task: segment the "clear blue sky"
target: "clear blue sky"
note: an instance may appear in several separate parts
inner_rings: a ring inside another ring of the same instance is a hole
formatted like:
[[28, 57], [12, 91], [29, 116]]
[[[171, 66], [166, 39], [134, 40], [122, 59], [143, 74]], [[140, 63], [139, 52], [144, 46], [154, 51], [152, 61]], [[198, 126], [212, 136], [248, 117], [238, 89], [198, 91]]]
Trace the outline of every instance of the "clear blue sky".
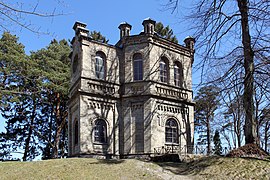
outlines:
[[[32, 16], [26, 17], [27, 21], [37, 28], [40, 28], [41, 31], [48, 31], [53, 35], [37, 35], [27, 30], [16, 27], [12, 27], [13, 32], [12, 33], [17, 35], [21, 43], [25, 45], [25, 49], [27, 53], [41, 49], [48, 45], [53, 38], [58, 40], [65, 39], [72, 39], [74, 32], [72, 28], [73, 24], [78, 20], [87, 24], [87, 28], [91, 31], [94, 30], [99, 31], [109, 40], [109, 44], [115, 44], [119, 39], [119, 31], [118, 27], [121, 22], [125, 21], [132, 25], [131, 34], [137, 34], [141, 32], [143, 28], [142, 23], [143, 19], [150, 17], [158, 22], [161, 21], [165, 25], [170, 25], [178, 39], [180, 44], [183, 44], [183, 39], [192, 33], [186, 31], [188, 25], [180, 19], [184, 17], [185, 11], [190, 6], [184, 2], [188, 0], [182, 0], [177, 14], [172, 14], [169, 10], [165, 11], [164, 5], [169, 0], [129, 0], [131, 1], [123, 0], [96, 0], [92, 1], [86, 0], [50, 0], [46, 1], [40, 1], [36, 11], [46, 12], [50, 13], [51, 12], [63, 12], [68, 15], [59, 16], [51, 18], [44, 18]], [[3, 131], [3, 120], [0, 116], [1, 121], [0, 124], [0, 131]], [[20, 2], [30, 3], [35, 2], [35, 0], [29, 1], [20, 0]]]
[[[50, 0], [48, 1], [41, 2], [36, 10], [47, 12], [52, 12], [56, 8], [55, 12], [59, 12], [64, 11], [67, 15], [60, 16], [52, 18], [44, 18], [28, 17], [31, 21], [32, 24], [44, 31], [48, 31], [53, 34], [52, 36], [42, 35], [36, 35], [26, 30], [16, 31], [15, 32], [19, 37], [21, 42], [26, 46], [26, 51], [36, 50], [44, 47], [49, 44], [50, 40], [55, 37], [57, 40], [64, 39], [72, 39], [74, 33], [72, 29], [73, 24], [78, 20], [87, 24], [87, 28], [91, 31], [94, 30], [99, 31], [109, 39], [109, 44], [115, 44], [119, 39], [119, 32], [118, 27], [121, 22], [126, 21], [132, 25], [132, 29], [131, 34], [137, 34], [141, 32], [143, 19], [149, 17], [157, 21], [161, 21], [165, 25], [169, 25], [174, 31], [181, 44], [186, 36], [191, 35], [187, 32], [185, 32], [185, 24], [180, 23], [181, 19], [174, 17], [177, 15], [171, 13], [171, 11], [165, 11], [163, 5], [169, 0], [133, 0], [129, 1], [125, 0], [98, 0], [94, 1], [84, 0], [79, 0], [75, 1], [69, 0], [62, 0], [63, 4], [57, 4], [55, 0]], [[180, 18], [186, 8], [184, 8], [185, 4], [183, 3], [181, 10], [177, 12]]]

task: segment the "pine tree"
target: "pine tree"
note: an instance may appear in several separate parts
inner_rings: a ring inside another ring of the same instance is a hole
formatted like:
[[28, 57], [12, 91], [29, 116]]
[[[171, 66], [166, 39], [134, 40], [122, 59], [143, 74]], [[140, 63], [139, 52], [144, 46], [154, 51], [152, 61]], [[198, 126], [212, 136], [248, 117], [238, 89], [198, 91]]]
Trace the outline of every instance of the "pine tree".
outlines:
[[[23, 79], [20, 77], [26, 73], [24, 68], [25, 68], [27, 62], [27, 58], [25, 54], [24, 47], [21, 43], [18, 42], [18, 37], [14, 36], [7, 32], [6, 32], [2, 34], [2, 38], [0, 40], [0, 90], [1, 106], [5, 104], [5, 98], [12, 98], [8, 95], [18, 94], [22, 93], [21, 92], [19, 88], [15, 88], [20, 84], [18, 83], [23, 83]], [[16, 96], [12, 97], [13, 101], [17, 101]]]
[[42, 100], [43, 104], [41, 114], [43, 121], [43, 126], [39, 130], [40, 134], [39, 139], [43, 142], [44, 146], [42, 147], [43, 157], [44, 159], [51, 158], [58, 158], [59, 153], [63, 155], [64, 149], [59, 148], [59, 144], [66, 144], [67, 120], [68, 110], [67, 112], [68, 91], [69, 87], [70, 71], [70, 62], [68, 57], [71, 51], [70, 47], [67, 42], [68, 41], [63, 40], [59, 41], [53, 40], [49, 46], [31, 54], [31, 58], [36, 60], [42, 68], [43, 83], [42, 86]]
[[216, 130], [215, 133], [214, 138], [213, 136], [214, 148], [213, 150], [214, 154], [219, 155], [223, 154], [222, 153], [222, 148], [221, 144], [220, 135], [218, 130]]
[[161, 22], [157, 22], [159, 23], [156, 23], [155, 28], [155, 32], [160, 36], [166, 39], [167, 39], [172, 42], [177, 43], [178, 43], [178, 41], [176, 37], [173, 33], [173, 31], [169, 26], [169, 25], [165, 27], [164, 26]]
[[217, 108], [219, 104], [218, 97], [219, 93], [219, 89], [213, 86], [205, 86], [200, 89], [199, 90], [197, 95], [194, 99], [195, 103], [196, 103], [195, 110], [195, 129], [199, 134], [198, 144], [207, 144], [207, 153], [209, 154], [211, 151], [211, 123], [214, 119], [214, 113]]
[[23, 45], [18, 42], [18, 38], [8, 33], [4, 33], [0, 41], [1, 55], [0, 53], [1, 63], [1, 112], [2, 116], [6, 119], [6, 132], [1, 136], [6, 138], [3, 140], [6, 145], [6, 153], [10, 154], [19, 151], [17, 150], [22, 150], [24, 161], [35, 158], [38, 154], [38, 143], [34, 137], [34, 132], [33, 130], [36, 124], [36, 113], [38, 112], [39, 104], [38, 94], [39, 90], [39, 72], [34, 65], [25, 54]]
[[95, 31], [91, 31], [90, 34], [90, 36], [94, 39], [92, 40], [98, 41], [103, 43], [108, 44], [109, 40], [99, 32]]
[[57, 158], [60, 153], [64, 154], [65, 150], [65, 145], [59, 148], [59, 144], [66, 144], [67, 134], [67, 127], [66, 123], [67, 119], [67, 109], [68, 93], [70, 74], [70, 63], [68, 56], [70, 52], [70, 48], [66, 40], [59, 41], [53, 40], [48, 47], [42, 49], [36, 52], [32, 52], [31, 56], [26, 56], [23, 50], [24, 46], [18, 42], [18, 38], [8, 33], [4, 33], [0, 41], [0, 59], [1, 70], [0, 74], [1, 108], [1, 114], [6, 120], [6, 132], [0, 134], [0, 158], [12, 158], [11, 154], [18, 152], [23, 153], [23, 161], [34, 159], [42, 150], [42, 154], [45, 159], [54, 157]]

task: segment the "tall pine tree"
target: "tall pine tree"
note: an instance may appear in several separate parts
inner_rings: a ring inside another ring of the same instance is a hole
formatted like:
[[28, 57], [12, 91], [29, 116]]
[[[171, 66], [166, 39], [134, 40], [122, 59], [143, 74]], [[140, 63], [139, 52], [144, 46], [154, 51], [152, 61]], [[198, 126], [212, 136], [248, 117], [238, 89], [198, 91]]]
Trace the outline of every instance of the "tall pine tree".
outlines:
[[42, 49], [36, 52], [32, 52], [31, 58], [38, 62], [42, 70], [43, 81], [42, 88], [42, 114], [43, 126], [46, 126], [46, 128], [43, 127], [39, 129], [40, 133], [40, 140], [46, 145], [42, 148], [43, 154], [43, 158], [56, 158], [64, 152], [64, 145], [66, 144], [67, 122], [68, 111], [67, 109], [68, 93], [70, 74], [70, 61], [68, 57], [71, 51], [70, 47], [67, 41], [63, 40], [59, 41], [53, 40], [48, 47]]
[[222, 148], [221, 144], [220, 135], [218, 130], [216, 130], [213, 138], [214, 146], [214, 150], [213, 148], [214, 154], [219, 155], [223, 154], [222, 153]]
[[25, 55], [24, 46], [18, 42], [18, 38], [8, 33], [4, 33], [0, 41], [0, 47], [1, 51], [0, 57], [1, 69], [0, 73], [1, 109], [1, 113], [6, 121], [6, 132], [0, 133], [0, 158], [12, 158], [11, 153], [21, 153], [23, 161], [31, 160], [40, 154], [40, 149], [44, 159], [53, 158], [57, 158], [60, 154], [64, 154], [67, 135], [67, 127], [66, 123], [67, 119], [67, 109], [68, 93], [70, 74], [70, 62], [68, 58], [70, 51], [70, 47], [65, 40], [58, 41], [53, 40], [48, 47], [42, 49], [36, 52], [32, 52], [30, 56]]
[[39, 101], [38, 97], [39, 87], [39, 76], [40, 72], [35, 67], [36, 64], [31, 62], [25, 54], [23, 45], [19, 43], [17, 37], [8, 33], [4, 33], [0, 41], [0, 46], [1, 52], [0, 56], [1, 60], [1, 98], [1, 114], [6, 120], [6, 133], [2, 134], [2, 137], [5, 137], [3, 141], [6, 145], [5, 148], [5, 152], [9, 154], [12, 153], [17, 153], [18, 151], [22, 151], [24, 161], [35, 158], [39, 154], [37, 149], [38, 147], [38, 143], [34, 136], [33, 132], [36, 122], [36, 114], [39, 107], [38, 105]]
[[211, 151], [211, 123], [214, 119], [214, 113], [217, 108], [219, 104], [218, 97], [219, 93], [219, 89], [213, 86], [205, 86], [200, 89], [199, 90], [197, 95], [194, 99], [195, 103], [196, 103], [195, 110], [195, 129], [199, 134], [198, 144], [207, 144], [207, 153], [209, 154]]
[[162, 37], [169, 40], [170, 41], [176, 43], [178, 43], [178, 41], [176, 37], [173, 33], [173, 31], [169, 26], [169, 25], [165, 27], [164, 26], [161, 22], [157, 22], [159, 23], [156, 23], [155, 28], [155, 32]]

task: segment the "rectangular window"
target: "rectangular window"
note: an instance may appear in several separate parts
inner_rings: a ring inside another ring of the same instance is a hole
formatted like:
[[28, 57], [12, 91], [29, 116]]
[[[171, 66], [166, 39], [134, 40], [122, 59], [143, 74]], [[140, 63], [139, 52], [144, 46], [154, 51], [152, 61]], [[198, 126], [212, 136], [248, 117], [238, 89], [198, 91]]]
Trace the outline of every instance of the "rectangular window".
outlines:
[[176, 67], [174, 69], [174, 76], [175, 86], [180, 86], [180, 76], [179, 69], [180, 68]]
[[104, 120], [97, 120], [95, 124], [94, 131], [94, 141], [98, 143], [106, 143], [107, 131], [107, 129], [106, 124]]
[[160, 63], [160, 78], [161, 82], [167, 82], [167, 67], [165, 63]]
[[96, 78], [100, 79], [104, 79], [105, 77], [105, 68], [104, 61], [101, 57], [97, 56], [96, 55], [96, 59], [95, 57], [96, 61], [95, 66]]
[[141, 59], [139, 60], [134, 60], [134, 78], [135, 82], [137, 80], [142, 80], [143, 78], [143, 63]]

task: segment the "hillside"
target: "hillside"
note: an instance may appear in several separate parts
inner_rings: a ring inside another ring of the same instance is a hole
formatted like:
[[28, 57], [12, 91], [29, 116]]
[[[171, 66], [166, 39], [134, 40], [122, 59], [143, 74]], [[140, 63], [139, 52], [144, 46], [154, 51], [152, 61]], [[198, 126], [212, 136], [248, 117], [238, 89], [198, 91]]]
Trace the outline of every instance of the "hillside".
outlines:
[[29, 162], [0, 162], [0, 179], [70, 179], [146, 179], [205, 179], [203, 178], [212, 179], [270, 179], [270, 161], [268, 160], [247, 159], [237, 158], [225, 158], [211, 157], [209, 158], [205, 158], [195, 162], [187, 163], [158, 163], [146, 162], [134, 159], [122, 160], [101, 160], [81, 158], [60, 159], [43, 161]]

